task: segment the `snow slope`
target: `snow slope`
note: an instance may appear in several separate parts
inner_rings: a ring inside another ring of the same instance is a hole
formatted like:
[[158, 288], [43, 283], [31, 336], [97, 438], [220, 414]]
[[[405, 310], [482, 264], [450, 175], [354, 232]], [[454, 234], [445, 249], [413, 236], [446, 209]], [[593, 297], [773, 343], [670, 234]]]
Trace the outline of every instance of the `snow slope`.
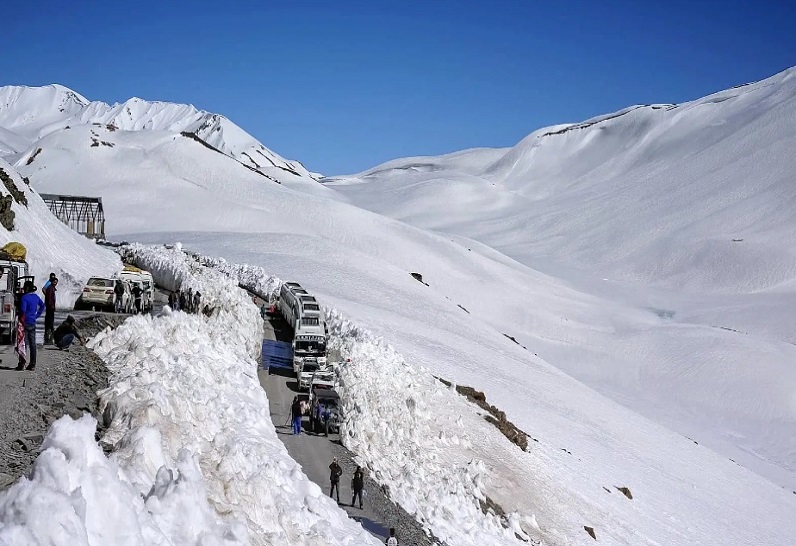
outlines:
[[130, 131], [167, 131], [173, 133], [187, 132], [194, 134], [204, 142], [252, 169], [278, 179], [284, 178], [291, 179], [311, 178], [310, 173], [298, 162], [286, 160], [265, 147], [225, 117], [196, 109], [194, 106], [164, 102], [150, 102], [134, 97], [124, 102], [111, 105], [98, 101], [90, 102], [80, 95], [59, 84], [40, 87], [10, 86], [0, 87], [0, 125], [5, 131], [0, 134], [0, 146], [10, 153], [22, 152], [39, 139], [49, 134], [80, 125], [102, 125]]
[[[35, 191], [31, 190], [18, 173], [4, 160], [0, 159], [0, 169], [9, 176], [16, 187], [23, 192], [28, 204], [12, 201], [12, 209], [15, 213], [14, 230], [9, 231], [0, 225], [0, 247], [11, 241], [21, 242], [27, 249], [27, 260], [31, 274], [35, 276], [37, 284], [40, 288], [51, 272], [55, 272], [59, 278], [57, 302], [58, 307], [71, 309], [80, 294], [85, 283], [91, 276], [110, 275], [120, 270], [121, 263], [117, 255], [75, 232], [52, 215], [47, 206]], [[0, 186], [0, 193], [7, 196], [8, 192], [4, 186]]]
[[[413, 393], [412, 400], [437, 401], [430, 413], [456, 435], [438, 435], [427, 459], [419, 457], [423, 479], [432, 481], [442, 460], [461, 470], [472, 462], [485, 492], [509, 513], [517, 512], [522, 530], [551, 544], [590, 543], [583, 526], [594, 526], [600, 541], [618, 544], [726, 544], [728, 521], [738, 543], [786, 544], [793, 531], [795, 441], [792, 436], [795, 346], [774, 337], [713, 328], [700, 318], [736, 306], [750, 322], [752, 308], [767, 316], [752, 294], [706, 292], [698, 297], [628, 279], [605, 281], [569, 263], [523, 263], [527, 256], [514, 257], [495, 240], [485, 245], [452, 229], [500, 230], [504, 208], [527, 201], [488, 178], [485, 170], [507, 152], [475, 149], [446, 158], [447, 164], [466, 163], [454, 178], [430, 161], [412, 160], [407, 168], [389, 169], [375, 179], [391, 176], [396, 191], [352, 179], [316, 192], [306, 185], [269, 184], [225, 155], [211, 154], [199, 143], [171, 132], [121, 131], [83, 126], [48, 135], [17, 157], [17, 166], [46, 191], [102, 195], [108, 212], [108, 231], [136, 241], [181, 241], [195, 250], [258, 267], [281, 278], [300, 281], [327, 306], [338, 310], [354, 328], [339, 327], [343, 345], [367, 328], [370, 351], [353, 344], [348, 349], [365, 367], [352, 369], [353, 378], [369, 393], [367, 414], [396, 420], [395, 400], [377, 396], [385, 386], [365, 371], [407, 363], [417, 379], [398, 373], [385, 375], [396, 389]], [[526, 454], [498, 435], [472, 408], [460, 406], [431, 388], [429, 373], [476, 387], [537, 441]], [[354, 446], [393, 483], [406, 472], [389, 452], [432, 430], [424, 408], [422, 428], [402, 421], [393, 427], [399, 444], [390, 444], [391, 427]], [[414, 480], [407, 479], [400, 499], [415, 506], [417, 516], [444, 533], [453, 517], [435, 497], [422, 497]], [[391, 201], [401, 222], [351, 205], [348, 201], [375, 209], [378, 201]], [[428, 176], [439, 184], [403, 184], [401, 176]], [[533, 234], [516, 226], [504, 236], [518, 242]], [[613, 486], [629, 486], [633, 501], [619, 495]], [[773, 292], [768, 303], [777, 313], [783, 311]], [[111, 145], [91, 146], [92, 132]], [[427, 286], [415, 281], [408, 273], [420, 271]], [[43, 148], [30, 165], [24, 165], [37, 146]], [[507, 339], [503, 334], [515, 336], [528, 350]], [[573, 205], [587, 198], [575, 193]]]
[[440, 233], [476, 240], [530, 267], [559, 278], [580, 291], [629, 306], [645, 317], [641, 322], [613, 315], [603, 334], [591, 332], [586, 340], [574, 342], [569, 336], [546, 335], [518, 307], [514, 316], [525, 323], [516, 337], [552, 363], [617, 400], [684, 433], [697, 436], [783, 485], [795, 486], [796, 445], [784, 439], [795, 420], [792, 310], [796, 304], [796, 195], [793, 184], [796, 160], [791, 152], [796, 144], [796, 69], [789, 69], [768, 79], [679, 105], [639, 106], [577, 124], [539, 129], [510, 149], [395, 160], [355, 176], [323, 180], [355, 205]]

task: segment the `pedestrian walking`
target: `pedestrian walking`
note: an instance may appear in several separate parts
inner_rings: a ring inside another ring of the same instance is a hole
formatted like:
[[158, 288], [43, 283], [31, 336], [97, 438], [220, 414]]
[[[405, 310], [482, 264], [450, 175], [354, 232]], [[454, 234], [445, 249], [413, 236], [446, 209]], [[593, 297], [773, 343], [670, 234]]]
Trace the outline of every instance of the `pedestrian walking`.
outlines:
[[85, 344], [85, 339], [79, 332], [75, 326], [75, 319], [70, 315], [65, 320], [54, 332], [54, 341], [59, 350], [67, 350], [76, 338], [79, 340], [81, 344]]
[[297, 396], [295, 396], [291, 408], [291, 412], [293, 427], [293, 434], [298, 436], [301, 432], [302, 412], [301, 404]]
[[186, 295], [182, 291], [178, 291], [178, 310], [186, 311]]
[[186, 310], [189, 314], [194, 312], [193, 307], [193, 289], [189, 287], [187, 292], [186, 303]]
[[174, 299], [175, 299], [173, 291], [168, 294], [168, 303], [169, 307], [173, 310], [175, 310], [175, 306]]
[[58, 280], [52, 273], [51, 276], [43, 290], [44, 294], [45, 311], [44, 334], [44, 344], [53, 344], [54, 323], [56, 302], [56, 288], [58, 284]]
[[398, 541], [395, 535], [395, 528], [390, 528], [390, 534], [389, 538], [384, 542], [388, 546], [398, 546]]
[[[36, 322], [43, 312], [45, 308], [45, 304], [36, 293], [37, 289], [32, 281], [26, 281], [23, 287], [24, 294], [21, 300], [21, 312], [24, 317], [25, 344], [26, 344], [29, 356], [27, 370], [34, 370], [37, 362], [36, 333]], [[20, 364], [17, 369], [22, 369]]]
[[330, 470], [330, 479], [331, 485], [329, 497], [333, 497], [335, 492], [338, 504], [340, 502], [339, 493], [339, 480], [342, 473], [342, 469], [338, 463], [337, 457], [334, 457], [332, 462], [329, 466]]
[[194, 313], [198, 313], [200, 312], [201, 304], [201, 295], [199, 291], [196, 291], [193, 296], [193, 307]]
[[362, 494], [364, 487], [364, 471], [361, 466], [357, 466], [355, 471], [353, 477], [351, 485], [352, 486], [353, 494], [351, 504], [353, 508], [355, 505], [355, 501], [358, 496], [359, 502], [359, 508], [362, 509], [363, 507]]

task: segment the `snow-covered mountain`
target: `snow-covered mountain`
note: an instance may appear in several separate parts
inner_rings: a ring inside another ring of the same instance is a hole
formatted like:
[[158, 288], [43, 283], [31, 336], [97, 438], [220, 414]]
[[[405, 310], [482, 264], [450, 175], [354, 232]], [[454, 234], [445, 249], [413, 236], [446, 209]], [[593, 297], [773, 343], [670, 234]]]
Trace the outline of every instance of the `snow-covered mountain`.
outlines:
[[50, 272], [55, 272], [60, 279], [57, 302], [59, 307], [71, 308], [81, 292], [86, 280], [93, 275], [110, 275], [120, 270], [121, 262], [116, 254], [96, 244], [75, 232], [51, 214], [47, 206], [37, 193], [33, 191], [11, 165], [0, 158], [0, 195], [10, 197], [10, 211], [14, 214], [11, 222], [0, 227], [0, 247], [10, 242], [19, 242], [26, 246], [28, 264], [38, 286], [43, 284]]
[[[30, 127], [13, 116], [1, 124], [0, 142], [26, 137], [31, 144], [8, 155], [37, 190], [103, 196], [109, 233], [144, 242], [181, 242], [200, 252], [258, 266], [282, 279], [299, 280], [326, 306], [340, 310], [350, 328], [364, 327], [395, 352], [391, 360], [373, 358], [372, 370], [390, 363], [389, 386], [409, 397], [427, 392], [431, 374], [475, 387], [537, 441], [525, 453], [499, 437], [479, 415], [447, 404], [436, 416], [452, 426], [438, 432], [413, 468], [432, 491], [444, 490], [448, 474], [440, 472], [439, 461], [464, 474], [473, 461], [484, 461], [479, 487], [508, 512], [520, 513], [522, 529], [549, 544], [591, 543], [583, 527], [595, 527], [599, 541], [617, 544], [786, 544], [795, 531], [790, 516], [796, 506], [796, 441], [793, 437], [796, 347], [787, 336], [796, 284], [788, 267], [794, 223], [782, 210], [793, 209], [793, 189], [786, 183], [793, 170], [793, 71], [686, 105], [635, 108], [596, 120], [537, 131], [511, 150], [474, 149], [441, 157], [397, 160], [357, 176], [324, 180], [273, 172], [283, 184], [264, 183], [261, 175], [240, 166], [238, 157], [216, 153], [175, 129], [89, 121], [38, 133], [34, 128], [51, 122], [51, 109], [30, 111]], [[433, 530], [468, 529], [460, 514], [436, 508], [437, 497], [413, 489], [400, 498]], [[375, 375], [361, 382], [370, 411], [398, 418]], [[405, 460], [380, 448], [377, 441], [361, 455], [388, 467], [390, 477], [406, 474]], [[420, 442], [417, 424], [393, 421], [395, 438]], [[414, 380], [401, 372], [401, 357], [421, 376]], [[629, 486], [634, 500], [617, 495], [614, 486]], [[85, 108], [77, 95], [63, 110]], [[408, 273], [422, 272], [423, 285]]]
[[136, 98], [111, 105], [98, 101], [92, 102], [75, 92], [58, 84], [40, 87], [8, 86], [0, 88], [0, 153], [8, 154], [23, 152], [39, 139], [67, 128], [83, 125], [104, 126], [110, 130], [137, 131], [163, 131], [189, 134], [253, 170], [277, 180], [285, 176], [299, 178], [312, 176], [299, 162], [287, 160], [265, 147], [239, 127], [223, 116], [198, 110], [194, 106], [164, 102], [151, 102]]

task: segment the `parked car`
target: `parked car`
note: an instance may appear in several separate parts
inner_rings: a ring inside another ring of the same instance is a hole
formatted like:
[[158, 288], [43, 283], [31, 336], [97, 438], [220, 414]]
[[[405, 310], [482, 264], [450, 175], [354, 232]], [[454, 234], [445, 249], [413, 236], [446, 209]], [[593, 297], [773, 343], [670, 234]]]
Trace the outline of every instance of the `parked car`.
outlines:
[[[115, 298], [114, 289], [117, 279], [102, 277], [93, 277], [88, 280], [78, 301], [76, 306], [80, 306], [97, 307], [113, 311], [114, 309]], [[133, 304], [130, 283], [125, 280], [121, 280], [124, 287], [125, 291], [122, 297], [122, 311], [126, 313], [131, 313]]]

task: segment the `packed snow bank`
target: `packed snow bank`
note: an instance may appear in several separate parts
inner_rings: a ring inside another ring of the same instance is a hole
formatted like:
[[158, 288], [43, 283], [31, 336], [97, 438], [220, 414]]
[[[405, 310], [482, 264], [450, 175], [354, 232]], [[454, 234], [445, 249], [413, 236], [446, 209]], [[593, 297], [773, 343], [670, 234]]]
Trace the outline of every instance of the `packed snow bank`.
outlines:
[[[104, 439], [115, 446], [114, 458], [126, 469], [139, 492], [144, 495], [156, 484], [161, 467], [174, 468], [183, 449], [195, 454], [204, 477], [208, 502], [226, 521], [243, 523], [253, 544], [359, 545], [377, 543], [360, 525], [353, 521], [306, 476], [288, 454], [271, 423], [268, 402], [258, 380], [254, 358], [262, 341], [262, 321], [256, 307], [227, 275], [203, 267], [182, 252], [178, 244], [173, 250], [135, 246], [128, 249], [135, 262], [152, 272], [158, 284], [199, 291], [211, 316], [167, 312], [159, 318], [135, 316], [116, 329], [95, 337], [94, 347], [113, 373], [110, 387], [101, 396], [101, 406], [114, 408], [115, 418]], [[157, 434], [142, 434], [141, 430], [156, 430]]]
[[[79, 296], [86, 281], [92, 276], [108, 276], [120, 270], [122, 265], [117, 255], [72, 230], [52, 214], [40, 196], [27, 185], [19, 174], [4, 160], [0, 159], [0, 171], [9, 177], [12, 182], [27, 200], [27, 204], [12, 199], [11, 209], [14, 213], [14, 228], [11, 232], [0, 225], [0, 246], [12, 241], [20, 242], [27, 247], [27, 260], [31, 274], [35, 275], [37, 286], [41, 287], [52, 271], [59, 277], [57, 304], [59, 308], [71, 309]], [[8, 194], [8, 188], [3, 184], [1, 193]]]
[[[31, 477], [22, 479], [0, 496], [0, 544], [14, 546], [41, 544], [97, 545], [182, 544], [222, 545], [249, 544], [243, 526], [225, 523], [207, 504], [202, 475], [196, 456], [183, 449], [168, 470], [164, 465], [158, 468], [147, 491], [143, 491], [128, 479], [128, 472], [112, 458], [106, 458], [94, 438], [97, 423], [91, 416], [85, 415], [77, 421], [65, 416], [54, 423], [43, 445], [43, 451], [35, 463]], [[139, 427], [134, 436], [139, 446], [147, 445], [149, 456], [157, 456], [158, 432], [150, 427]]]

